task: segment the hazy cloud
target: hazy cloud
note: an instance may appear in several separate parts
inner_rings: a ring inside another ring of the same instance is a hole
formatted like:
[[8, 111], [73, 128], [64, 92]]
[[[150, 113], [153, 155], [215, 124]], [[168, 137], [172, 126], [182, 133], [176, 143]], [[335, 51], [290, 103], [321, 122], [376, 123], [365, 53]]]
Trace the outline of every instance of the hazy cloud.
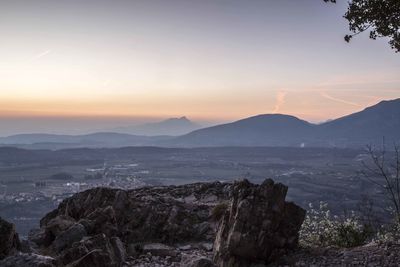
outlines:
[[352, 102], [342, 99], [335, 97], [334, 97], [330, 95], [325, 92], [320, 92], [320, 95], [325, 98], [333, 101], [345, 104], [359, 107], [360, 105], [354, 102]]
[[287, 94], [288, 93], [284, 91], [281, 91], [277, 92], [276, 96], [276, 100], [274, 108], [275, 109], [271, 112], [274, 113], [278, 113], [280, 110], [282, 106], [285, 102], [285, 98]]
[[44, 51], [38, 54], [31, 58], [31, 61], [35, 61], [38, 60], [43, 57], [49, 54], [50, 52], [51, 54], [51, 50], [48, 50]]

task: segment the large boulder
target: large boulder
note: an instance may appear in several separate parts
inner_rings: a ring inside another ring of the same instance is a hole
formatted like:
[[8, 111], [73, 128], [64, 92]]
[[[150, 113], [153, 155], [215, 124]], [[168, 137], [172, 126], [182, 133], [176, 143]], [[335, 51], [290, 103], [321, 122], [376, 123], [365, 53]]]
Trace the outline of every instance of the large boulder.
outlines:
[[177, 251], [172, 245], [190, 242], [198, 242], [209, 243], [214, 240], [216, 231], [215, 224], [210, 218], [210, 214], [214, 205], [229, 198], [232, 184], [214, 183], [201, 183], [178, 186], [150, 187], [131, 190], [125, 190], [106, 188], [94, 188], [77, 194], [64, 200], [56, 209], [46, 215], [40, 222], [40, 229], [34, 230], [29, 234], [29, 241], [37, 245], [37, 250], [55, 258], [58, 265], [78, 266], [103, 264], [107, 266], [118, 266], [122, 264], [128, 259], [127, 252], [132, 256], [139, 257], [147, 253], [157, 257], [173, 257], [177, 256]]
[[241, 267], [250, 266], [253, 264], [266, 264], [274, 260], [288, 250], [293, 249], [297, 246], [298, 242], [299, 231], [305, 216], [305, 210], [292, 203], [285, 202], [285, 199], [288, 188], [280, 183], [275, 184], [272, 179], [267, 179], [260, 185], [255, 185], [246, 180], [235, 183], [233, 187], [233, 196], [230, 207], [224, 215], [219, 225], [217, 236], [214, 245], [214, 261], [221, 267]]
[[[84, 226], [88, 235], [104, 234], [110, 238], [117, 236], [127, 245], [138, 242], [147, 243], [158, 243], [173, 244], [178, 242], [195, 241], [213, 241], [215, 234], [215, 230], [209, 220], [212, 205], [222, 200], [226, 200], [229, 194], [231, 185], [219, 183], [199, 184], [192, 185], [148, 188], [127, 191], [118, 189], [102, 188], [95, 188], [77, 194], [70, 198], [64, 200], [57, 209], [46, 215], [41, 221], [41, 228], [46, 230], [45, 240], [38, 239], [47, 246], [51, 244], [59, 234], [56, 230], [62, 227], [53, 227], [62, 221], [63, 232], [76, 222]], [[50, 240], [50, 244], [44, 242]], [[210, 203], [211, 198], [214, 202]]]
[[18, 234], [16, 233], [14, 224], [8, 222], [4, 220], [0, 217], [0, 260], [1, 260], [10, 255], [14, 253], [19, 249], [20, 245]]
[[[32, 231], [29, 236], [30, 241], [38, 246], [36, 251], [52, 256], [56, 261], [57, 266], [122, 266], [128, 262], [146, 263], [179, 261], [186, 263], [182, 266], [214, 266], [210, 259], [214, 246], [216, 266], [248, 266], [247, 263], [267, 263], [286, 250], [297, 246], [298, 231], [304, 218], [304, 210], [291, 203], [285, 202], [287, 188], [280, 184], [276, 184], [271, 180], [267, 180], [261, 185], [254, 185], [245, 180], [234, 184], [224, 183], [201, 183], [179, 186], [151, 187], [132, 190], [125, 190], [106, 188], [93, 188], [66, 199], [53, 211], [47, 214], [41, 221], [39, 230]], [[221, 216], [213, 216], [218, 203], [232, 203], [228, 205], [220, 205]], [[204, 244], [203, 248], [193, 249], [191, 244]], [[213, 247], [212, 245], [218, 230], [218, 234]]]

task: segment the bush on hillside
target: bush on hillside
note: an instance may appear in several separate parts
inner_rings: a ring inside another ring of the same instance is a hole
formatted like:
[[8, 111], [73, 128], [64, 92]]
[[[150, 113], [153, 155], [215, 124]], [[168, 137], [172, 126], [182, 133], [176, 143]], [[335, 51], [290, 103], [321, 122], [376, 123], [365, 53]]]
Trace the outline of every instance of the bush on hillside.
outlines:
[[300, 231], [300, 245], [312, 247], [327, 247], [331, 246], [338, 247], [353, 247], [365, 244], [367, 240], [371, 237], [371, 233], [370, 229], [362, 224], [354, 213], [347, 217], [347, 218], [335, 216], [331, 216], [327, 203], [321, 202], [317, 210], [311, 204]]

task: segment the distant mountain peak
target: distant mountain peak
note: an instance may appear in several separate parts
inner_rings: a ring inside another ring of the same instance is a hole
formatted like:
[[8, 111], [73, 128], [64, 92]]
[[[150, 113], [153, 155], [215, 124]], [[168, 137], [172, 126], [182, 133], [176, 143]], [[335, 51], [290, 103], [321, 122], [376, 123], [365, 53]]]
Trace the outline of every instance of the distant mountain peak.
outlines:
[[148, 123], [137, 125], [121, 127], [112, 129], [114, 131], [122, 133], [126, 133], [138, 135], [156, 136], [157, 135], [170, 135], [175, 136], [185, 134], [198, 129], [202, 127], [190, 120], [185, 116], [181, 117], [169, 118], [161, 121]]
[[192, 121], [185, 116], [180, 116], [182, 117], [175, 117], [169, 118], [165, 120], [164, 120], [160, 122], [167, 121], [179, 121], [188, 122], [192, 123]]

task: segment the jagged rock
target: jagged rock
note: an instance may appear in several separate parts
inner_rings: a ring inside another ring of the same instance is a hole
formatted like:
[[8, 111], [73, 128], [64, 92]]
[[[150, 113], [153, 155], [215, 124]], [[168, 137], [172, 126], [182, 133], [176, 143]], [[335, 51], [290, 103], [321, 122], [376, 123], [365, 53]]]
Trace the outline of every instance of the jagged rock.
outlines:
[[214, 245], [214, 259], [218, 266], [223, 267], [243, 267], [258, 263], [263, 264], [270, 262], [289, 249], [293, 249], [297, 246], [298, 240], [298, 233], [305, 216], [305, 211], [301, 208], [292, 203], [285, 202], [287, 187], [279, 183], [275, 184], [272, 179], [267, 179], [260, 185], [255, 185], [246, 180], [241, 181], [234, 184], [232, 195], [233, 195], [231, 204], [228, 210], [224, 215], [219, 227], [216, 239]]
[[110, 264], [117, 265], [126, 260], [126, 254], [125, 249], [121, 241], [116, 237], [109, 239], [106, 235], [102, 234], [98, 234], [98, 235], [84, 239], [79, 242], [75, 242], [69, 249], [65, 249], [62, 253], [56, 260], [62, 265], [72, 264], [70, 263], [77, 261], [93, 251], [96, 250], [108, 255], [107, 260]]
[[61, 215], [59, 216], [58, 216], [53, 219], [46, 224], [46, 232], [55, 237], [66, 230], [75, 223], [75, 220], [69, 216]]
[[39, 246], [38, 251], [43, 251], [55, 257], [59, 265], [80, 266], [87, 264], [96, 264], [94, 256], [102, 257], [106, 264], [120, 265], [128, 259], [126, 248], [128, 248], [130, 259], [151, 253], [155, 257], [168, 257], [175, 260], [179, 260], [179, 250], [166, 245], [162, 249], [141, 244], [160, 243], [171, 245], [177, 243], [204, 242], [212, 242], [215, 236], [214, 222], [210, 222], [210, 213], [212, 206], [221, 201], [226, 201], [230, 194], [231, 184], [213, 183], [199, 183], [190, 185], [161, 187], [153, 187], [130, 190], [122, 190], [106, 188], [95, 188], [77, 194], [63, 201], [58, 208], [47, 214], [40, 222], [40, 229], [31, 232], [28, 239]]
[[90, 266], [103, 267], [109, 267], [116, 266], [116, 265], [112, 263], [110, 255], [106, 253], [99, 249], [96, 249], [83, 256], [83, 257], [68, 265], [68, 267], [86, 267]]
[[[257, 254], [249, 260], [265, 262], [297, 242], [296, 238], [292, 240], [292, 236], [297, 236], [297, 231], [292, 232], [304, 219], [304, 211], [293, 205], [284, 201], [287, 188], [271, 181], [258, 186], [247, 183], [226, 184], [220, 183], [199, 183], [190, 185], [142, 188], [128, 191], [108, 188], [93, 188], [66, 199], [53, 211], [47, 214], [40, 222], [41, 230], [30, 233], [30, 240], [39, 245], [38, 250], [54, 256], [59, 266], [149, 266], [214, 266], [210, 260], [218, 222], [212, 219], [212, 211], [217, 204], [222, 202], [227, 203], [233, 197], [231, 216], [224, 215], [220, 225], [219, 242], [215, 242], [216, 259], [224, 264], [227, 255], [231, 259], [248, 261], [247, 253]], [[269, 249], [266, 239], [270, 239], [273, 246], [267, 260], [261, 257], [263, 248], [257, 247], [253, 242], [257, 242]], [[240, 220], [248, 220], [248, 224], [239, 223]], [[274, 233], [269, 227], [279, 232]], [[187, 248], [181, 246], [190, 244]]]
[[15, 230], [15, 225], [4, 220], [0, 217], [0, 260], [16, 252], [20, 247], [20, 243], [18, 235]]
[[75, 261], [83, 257], [90, 252], [86, 246], [76, 243], [69, 249], [63, 251], [61, 255], [57, 257], [57, 261], [59, 264], [60, 265], [66, 265]]
[[143, 247], [143, 253], [148, 254], [146, 253], [151, 253], [151, 255], [156, 256], [163, 256], [161, 257], [169, 256], [173, 257], [177, 256], [177, 254], [174, 248], [170, 246], [164, 245], [166, 244], [156, 243], [152, 243], [148, 244], [145, 244]]
[[117, 261], [118, 262], [124, 262], [126, 259], [127, 255], [125, 247], [121, 240], [117, 237], [112, 237], [110, 240], [111, 245], [113, 249], [114, 254]]
[[52, 244], [56, 252], [60, 252], [64, 249], [70, 246], [75, 242], [79, 241], [86, 235], [86, 231], [83, 225], [76, 223], [57, 236]]
[[[103, 233], [110, 237], [119, 236], [124, 244], [138, 243], [159, 242], [167, 244], [190, 241], [210, 241], [214, 239], [215, 231], [209, 221], [210, 205], [202, 202], [203, 197], [207, 202], [212, 194], [217, 199], [226, 200], [229, 194], [230, 184], [215, 183], [205, 184], [198, 183], [193, 185], [145, 188], [127, 191], [107, 188], [95, 188], [76, 194], [72, 197], [64, 200], [57, 209], [46, 215], [41, 221], [41, 228], [47, 229], [58, 217], [69, 218], [73, 221], [82, 224], [89, 235]], [[194, 196], [190, 203], [183, 201], [185, 197], [190, 195]]]
[[[112, 206], [107, 206], [104, 208], [98, 208], [82, 220], [81, 221], [85, 227], [88, 233], [93, 235], [96, 234], [103, 233], [110, 237], [115, 236], [118, 232], [116, 220], [115, 211]], [[119, 191], [117, 194], [118, 195]]]
[[213, 243], [204, 242], [200, 244], [200, 248], [205, 250], [206, 251], [212, 251], [213, 249]]
[[216, 267], [216, 266], [210, 259], [206, 258], [199, 258], [201, 259], [197, 259], [190, 263], [189, 267]]
[[39, 246], [43, 246], [48, 245], [52, 242], [53, 238], [46, 234], [46, 230], [43, 228], [39, 228], [41, 229], [31, 229], [28, 235], [28, 240], [34, 243]]
[[30, 253], [18, 253], [18, 254], [8, 257], [0, 262], [0, 266], [3, 267], [55, 267], [55, 260], [51, 257]]

